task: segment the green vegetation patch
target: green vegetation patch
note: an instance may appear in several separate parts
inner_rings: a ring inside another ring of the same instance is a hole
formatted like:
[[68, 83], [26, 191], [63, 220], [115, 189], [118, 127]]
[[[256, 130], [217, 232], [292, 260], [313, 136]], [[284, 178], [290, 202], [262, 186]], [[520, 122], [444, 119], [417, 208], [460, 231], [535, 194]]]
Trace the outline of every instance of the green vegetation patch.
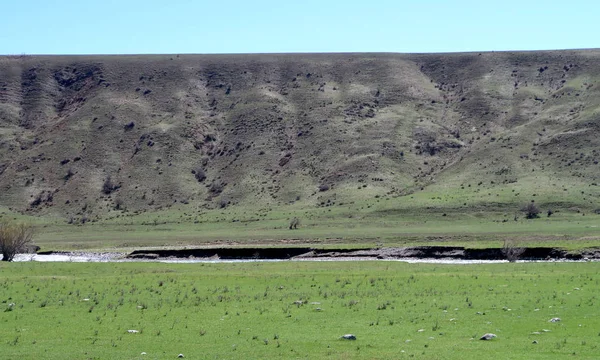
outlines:
[[[600, 285], [597, 279], [599, 263], [534, 263], [471, 265], [467, 266], [412, 264], [396, 262], [293, 262], [269, 263], [199, 264], [125, 263], [53, 264], [31, 263], [0, 264], [0, 335], [3, 358], [36, 359], [86, 358], [169, 359], [182, 354], [187, 358], [323, 358], [340, 359], [357, 358], [380, 359], [401, 358], [448, 359], [478, 359], [482, 358], [525, 359], [563, 358], [567, 355], [590, 359], [597, 357], [600, 322], [598, 300]], [[498, 337], [487, 342], [478, 339], [487, 332]], [[339, 339], [344, 334], [355, 334], [356, 340]]]

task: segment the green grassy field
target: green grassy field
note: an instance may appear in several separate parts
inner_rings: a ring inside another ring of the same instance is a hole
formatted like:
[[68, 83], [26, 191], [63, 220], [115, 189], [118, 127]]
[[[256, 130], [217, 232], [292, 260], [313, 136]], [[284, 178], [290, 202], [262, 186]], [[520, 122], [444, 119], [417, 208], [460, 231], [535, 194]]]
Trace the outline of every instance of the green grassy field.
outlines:
[[[396, 262], [286, 262], [237, 264], [85, 263], [22, 263], [0, 264], [0, 310], [1, 357], [7, 359], [107, 359], [175, 359], [181, 352], [187, 359], [258, 359], [273, 358], [388, 359], [392, 358], [465, 359], [499, 358], [504, 359], [597, 358], [600, 322], [598, 300], [600, 285], [597, 279], [599, 263], [528, 263], [460, 266], [452, 265], [412, 265]], [[499, 337], [491, 341], [478, 341], [479, 337], [489, 331]], [[339, 340], [346, 333], [356, 334], [357, 341]], [[553, 317], [561, 318], [560, 322], [548, 322]]]
[[[520, 213], [518, 222], [513, 220], [514, 213], [506, 212], [473, 211], [466, 213], [448, 210], [444, 212], [424, 211], [416, 206], [411, 209], [399, 210], [384, 202], [363, 210], [350, 208], [314, 209], [307, 211], [270, 211], [260, 221], [242, 210], [230, 210], [198, 216], [198, 221], [188, 219], [182, 212], [171, 211], [127, 217], [121, 217], [105, 221], [83, 225], [58, 224], [43, 218], [29, 218], [38, 225], [36, 242], [44, 250], [110, 250], [119, 251], [148, 246], [254, 246], [258, 245], [279, 246], [301, 245], [362, 247], [370, 246], [453, 245], [471, 247], [501, 247], [505, 239], [516, 240], [524, 246], [561, 247], [572, 250], [595, 247], [600, 243], [600, 216], [593, 213], [580, 213], [573, 211], [558, 212], [549, 218], [545, 216], [534, 220], [526, 220]], [[302, 220], [298, 230], [288, 230], [289, 222], [295, 215]]]

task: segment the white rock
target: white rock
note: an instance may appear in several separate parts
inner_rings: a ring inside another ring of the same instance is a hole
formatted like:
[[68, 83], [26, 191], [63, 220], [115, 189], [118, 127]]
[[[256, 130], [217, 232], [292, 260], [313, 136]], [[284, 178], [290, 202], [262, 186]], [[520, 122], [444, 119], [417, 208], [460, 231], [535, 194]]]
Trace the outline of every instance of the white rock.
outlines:
[[346, 334], [341, 337], [341, 338], [347, 340], [356, 340], [356, 336], [352, 334]]
[[480, 336], [480, 340], [491, 340], [497, 337], [498, 336], [492, 333], [488, 333], [484, 334], [481, 338]]
[[127, 330], [128, 333], [139, 333], [139, 331], [137, 330], [132, 330], [134, 329], [130, 330]]
[[179, 358], [184, 358], [184, 355], [183, 354], [179, 354], [178, 357]]
[[560, 318], [556, 317], [551, 319], [550, 318], [549, 322], [554, 322], [552, 323], [556, 322], [560, 322], [561, 320]]
[[147, 353], [146, 352], [142, 352], [141, 355], [147, 355]]

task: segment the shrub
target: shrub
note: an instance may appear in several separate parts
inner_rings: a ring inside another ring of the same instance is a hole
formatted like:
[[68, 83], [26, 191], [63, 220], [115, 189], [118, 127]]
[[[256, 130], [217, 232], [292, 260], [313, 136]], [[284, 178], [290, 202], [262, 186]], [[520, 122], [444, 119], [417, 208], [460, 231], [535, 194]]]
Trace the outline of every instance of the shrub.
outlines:
[[122, 210], [124, 207], [124, 202], [121, 198], [117, 198], [116, 200], [115, 198], [115, 210]]
[[227, 207], [230, 202], [226, 199], [222, 198], [221, 200], [220, 198], [219, 204], [219, 208], [221, 208], [222, 209]]
[[527, 219], [534, 219], [539, 217], [540, 210], [537, 207], [533, 201], [524, 207], [523, 207], [521, 211], [524, 212]]
[[119, 185], [113, 183], [110, 176], [108, 176], [105, 180], [102, 187], [102, 192], [107, 195], [109, 195], [120, 187]]
[[12, 261], [17, 254], [26, 252], [33, 247], [34, 228], [30, 225], [22, 223], [16, 223], [8, 221], [4, 221], [0, 223], [0, 251], [2, 254], [2, 261]]
[[221, 183], [213, 182], [209, 188], [209, 193], [210, 191], [213, 195], [217, 195], [219, 194], [224, 190], [224, 186], [223, 183]]
[[319, 191], [324, 192], [329, 190], [329, 186], [325, 184], [323, 184], [319, 186]]
[[63, 178], [64, 181], [66, 182], [72, 178], [74, 174], [71, 168], [69, 168], [66, 175]]
[[204, 170], [201, 168], [199, 168], [193, 171], [192, 172], [198, 182], [202, 182], [206, 179], [206, 175]]
[[295, 229], [300, 225], [300, 220], [296, 217], [294, 217], [290, 222], [289, 228], [290, 230]]
[[509, 262], [516, 262], [517, 259], [520, 258], [525, 251], [525, 248], [521, 247], [518, 247], [516, 243], [514, 241], [510, 240], [505, 240], [503, 245], [502, 252]]

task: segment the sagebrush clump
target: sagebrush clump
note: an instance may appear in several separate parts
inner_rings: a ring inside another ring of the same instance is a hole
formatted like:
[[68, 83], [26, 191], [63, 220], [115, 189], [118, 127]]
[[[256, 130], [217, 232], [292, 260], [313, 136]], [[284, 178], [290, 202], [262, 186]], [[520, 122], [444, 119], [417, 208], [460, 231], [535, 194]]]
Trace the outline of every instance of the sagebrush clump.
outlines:
[[0, 251], [2, 254], [2, 261], [12, 261], [17, 254], [26, 252], [33, 247], [34, 227], [24, 223], [18, 223], [10, 221], [0, 222]]

